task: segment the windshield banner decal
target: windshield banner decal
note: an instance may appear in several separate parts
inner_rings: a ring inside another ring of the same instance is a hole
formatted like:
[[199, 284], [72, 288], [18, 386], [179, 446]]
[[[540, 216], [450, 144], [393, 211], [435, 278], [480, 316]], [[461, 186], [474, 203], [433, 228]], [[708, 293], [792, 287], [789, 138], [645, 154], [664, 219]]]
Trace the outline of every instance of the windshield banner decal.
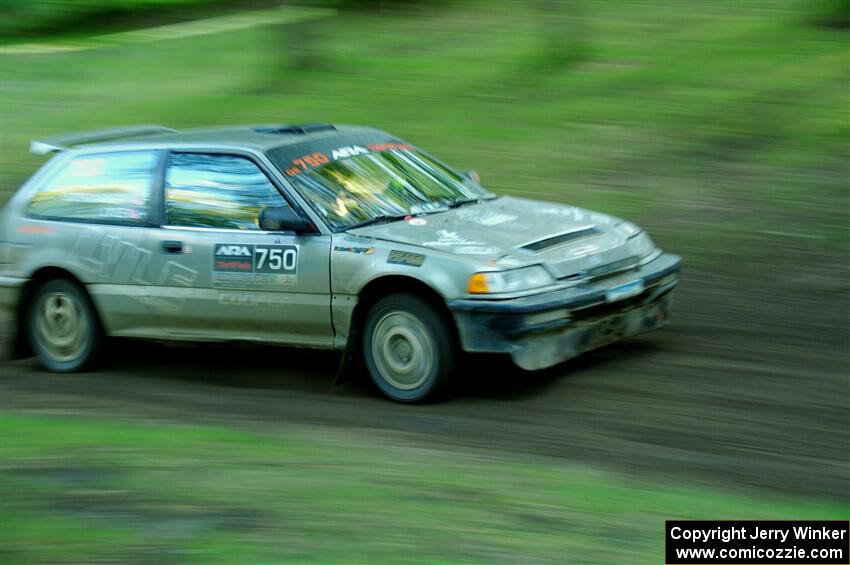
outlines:
[[287, 176], [293, 177], [331, 162], [365, 154], [389, 151], [415, 151], [415, 146], [394, 140], [383, 139], [378, 141], [375, 136], [351, 136], [343, 137], [337, 136], [326, 140], [321, 139], [295, 145], [280, 147], [269, 152], [269, 156], [278, 164]]

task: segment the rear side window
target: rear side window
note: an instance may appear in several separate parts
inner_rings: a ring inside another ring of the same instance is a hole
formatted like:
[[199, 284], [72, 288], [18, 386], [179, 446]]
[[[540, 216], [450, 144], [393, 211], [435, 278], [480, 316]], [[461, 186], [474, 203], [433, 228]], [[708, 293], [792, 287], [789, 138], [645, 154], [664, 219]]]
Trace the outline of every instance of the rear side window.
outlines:
[[172, 226], [216, 228], [246, 230], [259, 230], [258, 218], [262, 208], [287, 206], [286, 201], [259, 167], [247, 158], [229, 155], [197, 154], [172, 154], [169, 158], [165, 184], [165, 208], [166, 224]]
[[27, 209], [31, 215], [50, 218], [125, 224], [145, 224], [149, 218], [151, 187], [160, 154], [155, 151], [130, 151], [87, 155], [74, 158], [35, 193]]

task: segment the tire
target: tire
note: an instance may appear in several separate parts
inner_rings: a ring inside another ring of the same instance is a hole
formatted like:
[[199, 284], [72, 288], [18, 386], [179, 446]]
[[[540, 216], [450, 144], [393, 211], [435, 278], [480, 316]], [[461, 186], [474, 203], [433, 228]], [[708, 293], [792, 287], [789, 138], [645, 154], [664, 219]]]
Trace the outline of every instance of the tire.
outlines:
[[424, 300], [407, 294], [392, 294], [378, 301], [370, 310], [365, 321], [362, 344], [365, 364], [372, 381], [383, 394], [392, 400], [405, 403], [425, 402], [438, 400], [446, 393], [454, 378], [457, 360], [457, 344], [453, 330], [442, 315]]
[[36, 288], [28, 304], [26, 314], [26, 333], [32, 350], [42, 365], [51, 371], [61, 373], [80, 372], [91, 366], [99, 350], [103, 337], [101, 325], [92, 303], [85, 290], [75, 283], [66, 279], [54, 279], [43, 283]]

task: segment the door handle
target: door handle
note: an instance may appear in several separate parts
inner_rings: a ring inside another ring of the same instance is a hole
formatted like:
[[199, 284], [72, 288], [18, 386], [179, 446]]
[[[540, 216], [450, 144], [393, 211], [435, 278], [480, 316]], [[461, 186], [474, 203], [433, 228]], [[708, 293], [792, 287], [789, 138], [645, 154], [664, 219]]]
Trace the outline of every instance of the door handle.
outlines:
[[164, 252], [170, 254], [182, 254], [184, 249], [182, 241], [166, 240], [168, 241], [163, 241], [161, 245]]

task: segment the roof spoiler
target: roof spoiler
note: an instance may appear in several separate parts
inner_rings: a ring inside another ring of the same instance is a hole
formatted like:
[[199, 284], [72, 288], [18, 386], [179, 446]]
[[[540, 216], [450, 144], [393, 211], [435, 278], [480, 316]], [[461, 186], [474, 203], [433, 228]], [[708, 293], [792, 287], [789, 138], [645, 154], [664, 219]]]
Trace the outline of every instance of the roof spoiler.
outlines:
[[33, 140], [30, 144], [30, 152], [39, 155], [43, 155], [68, 149], [73, 146], [88, 143], [168, 133], [173, 133], [178, 130], [156, 125], [139, 125], [113, 128], [68, 134], [40, 140]]

